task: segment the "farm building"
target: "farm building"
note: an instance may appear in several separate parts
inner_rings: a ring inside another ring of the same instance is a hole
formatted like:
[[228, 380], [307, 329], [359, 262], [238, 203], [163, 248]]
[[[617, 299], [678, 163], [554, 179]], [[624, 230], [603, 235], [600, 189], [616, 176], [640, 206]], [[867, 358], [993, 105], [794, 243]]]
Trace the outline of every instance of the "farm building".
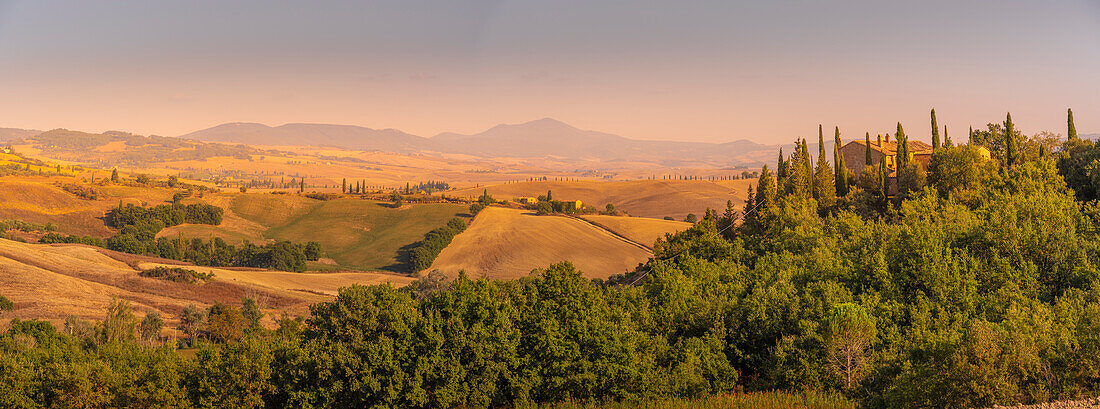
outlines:
[[[844, 157], [845, 163], [851, 173], [856, 175], [860, 174], [865, 166], [867, 146], [865, 141], [855, 140], [841, 147], [841, 153]], [[898, 145], [896, 141], [888, 141], [880, 143], [872, 140], [870, 147], [872, 164], [877, 164], [884, 161], [890, 170], [896, 170], [896, 152]], [[925, 142], [910, 140], [908, 144], [910, 154], [913, 160], [920, 163], [927, 170], [931, 158], [932, 147]]]

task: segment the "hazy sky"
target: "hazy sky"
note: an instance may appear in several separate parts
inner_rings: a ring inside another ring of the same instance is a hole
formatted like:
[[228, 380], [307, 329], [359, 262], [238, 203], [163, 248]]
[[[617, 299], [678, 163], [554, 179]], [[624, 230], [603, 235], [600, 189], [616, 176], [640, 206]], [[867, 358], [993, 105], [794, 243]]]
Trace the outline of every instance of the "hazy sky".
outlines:
[[337, 123], [400, 129], [426, 137], [442, 131], [478, 132], [496, 124], [553, 117], [577, 126], [641, 139], [788, 142], [799, 136], [814, 136], [817, 124], [839, 125], [847, 138], [888, 131], [900, 120], [912, 136], [928, 138], [928, 109], [934, 107], [955, 138], [964, 138], [967, 126], [1002, 120], [1007, 110], [1025, 133], [1048, 130], [1064, 133], [1065, 109], [1072, 106], [1080, 133], [1100, 132], [1100, 0], [868, 1], [445, 1], [88, 1], [0, 1], [0, 127], [101, 131], [114, 129], [173, 136], [225, 122], [259, 122], [272, 125], [294, 122]]

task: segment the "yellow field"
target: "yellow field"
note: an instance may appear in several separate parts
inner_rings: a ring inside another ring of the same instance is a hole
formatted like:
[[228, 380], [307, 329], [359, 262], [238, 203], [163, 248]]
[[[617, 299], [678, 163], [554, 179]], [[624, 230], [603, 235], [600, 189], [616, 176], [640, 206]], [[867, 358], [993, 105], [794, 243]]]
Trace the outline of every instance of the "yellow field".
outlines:
[[[328, 299], [339, 288], [354, 284], [378, 284], [386, 282], [399, 286], [407, 285], [413, 279], [403, 276], [373, 273], [304, 274], [259, 270], [237, 271], [229, 269], [213, 269], [216, 278], [208, 283], [196, 285], [177, 283], [138, 276], [139, 271], [123, 260], [130, 260], [141, 269], [160, 265], [177, 265], [136, 256], [124, 255], [81, 245], [52, 245], [30, 244], [0, 239], [0, 293], [17, 304], [14, 312], [4, 314], [5, 320], [12, 317], [45, 319], [60, 324], [69, 314], [85, 319], [102, 319], [113, 296], [129, 300], [140, 317], [145, 312], [158, 311], [170, 322], [188, 305], [207, 306], [215, 302], [239, 304], [242, 296], [252, 296], [263, 301], [269, 315], [282, 311], [305, 315], [309, 304]], [[203, 272], [211, 271], [206, 267], [188, 267]]]
[[663, 238], [666, 234], [670, 234], [685, 230], [691, 227], [691, 223], [646, 218], [596, 215], [586, 215], [582, 218], [630, 239], [645, 245], [651, 248], [658, 238]]
[[727, 200], [732, 200], [735, 206], [741, 207], [747, 195], [748, 184], [756, 182], [749, 180], [738, 180], [714, 182], [706, 181], [663, 180], [636, 180], [611, 182], [589, 181], [547, 181], [511, 183], [446, 192], [447, 196], [477, 198], [485, 190], [496, 199], [511, 199], [521, 197], [537, 197], [551, 191], [555, 200], [580, 200], [589, 205], [602, 209], [609, 203], [633, 216], [654, 218], [673, 217], [677, 220], [683, 220], [689, 212], [701, 217], [708, 207], [721, 211], [725, 209]]
[[583, 221], [559, 216], [537, 216], [524, 210], [490, 207], [482, 211], [463, 233], [456, 236], [450, 245], [440, 255], [428, 270], [438, 270], [452, 276], [463, 270], [473, 278], [511, 279], [528, 275], [532, 269], [546, 267], [551, 264], [563, 261], [570, 261], [589, 278], [603, 278], [631, 270], [648, 259], [651, 254], [648, 250], [623, 240], [611, 233]]

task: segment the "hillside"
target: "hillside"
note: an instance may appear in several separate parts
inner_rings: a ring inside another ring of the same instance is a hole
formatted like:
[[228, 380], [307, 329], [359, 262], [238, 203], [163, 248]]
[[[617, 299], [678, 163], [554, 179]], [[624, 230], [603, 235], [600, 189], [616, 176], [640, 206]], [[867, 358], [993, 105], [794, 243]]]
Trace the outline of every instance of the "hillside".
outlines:
[[59, 323], [71, 314], [84, 319], [102, 319], [112, 296], [129, 300], [138, 312], [160, 311], [170, 321], [189, 304], [204, 306], [217, 302], [238, 304], [242, 296], [247, 295], [264, 300], [269, 311], [291, 311], [297, 314], [304, 313], [308, 305], [328, 298], [324, 294], [333, 294], [336, 288], [357, 283], [368, 284], [390, 282], [396, 285], [405, 285], [412, 280], [406, 277], [373, 273], [305, 274], [254, 270], [240, 271], [194, 267], [201, 272], [214, 271], [214, 280], [204, 284], [185, 284], [143, 277], [135, 267], [148, 268], [157, 265], [179, 265], [158, 260], [79, 245], [52, 245], [30, 244], [0, 239], [0, 284], [5, 296], [16, 304], [16, 312], [5, 317], [33, 318], [44, 319]]
[[256, 123], [227, 123], [180, 136], [180, 138], [211, 142], [227, 142], [254, 145], [296, 145], [329, 146], [357, 149], [405, 153], [413, 152], [430, 148], [430, 141], [424, 138], [392, 129], [381, 130], [349, 125], [311, 124], [295, 123], [272, 127]]
[[228, 123], [182, 135], [181, 138], [213, 142], [228, 142], [255, 145], [295, 145], [326, 146], [402, 153], [425, 152], [469, 155], [484, 158], [550, 158], [580, 162], [644, 162], [652, 165], [673, 167], [684, 166], [757, 166], [771, 159], [778, 146], [764, 145], [745, 140], [722, 143], [635, 140], [607, 133], [579, 129], [550, 117], [519, 124], [500, 124], [480, 133], [467, 135], [447, 132], [426, 138], [391, 129], [380, 130], [356, 126], [323, 124], [287, 124], [274, 127], [252, 123]]
[[335, 261], [336, 265], [310, 265], [311, 268], [333, 269], [380, 270], [408, 273], [404, 252], [431, 230], [445, 224], [449, 219], [466, 212], [467, 206], [452, 204], [407, 205], [396, 210], [387, 203], [351, 198], [321, 201], [294, 195], [248, 194], [220, 194], [207, 196], [204, 200], [227, 210], [220, 226], [183, 225], [166, 229], [160, 234], [170, 236], [179, 234], [195, 238], [221, 237], [231, 243], [238, 243], [244, 240], [255, 242], [274, 240], [287, 240], [297, 242], [316, 241], [320, 243], [327, 257]]
[[524, 210], [490, 207], [481, 212], [463, 233], [456, 236], [452, 242], [436, 259], [429, 270], [438, 270], [452, 276], [463, 270], [473, 278], [511, 279], [526, 276], [531, 270], [562, 261], [570, 261], [589, 278], [603, 278], [631, 270], [651, 257], [649, 251], [620, 239], [607, 231], [582, 221], [558, 216], [537, 216]]
[[537, 197], [551, 191], [556, 200], [580, 200], [589, 205], [602, 209], [609, 203], [633, 216], [655, 218], [671, 217], [682, 221], [688, 213], [693, 213], [700, 217], [708, 207], [721, 211], [725, 209], [727, 200], [732, 200], [735, 206], [740, 207], [747, 196], [748, 185], [757, 183], [752, 180], [738, 180], [714, 182], [707, 181], [659, 180], [639, 180], [610, 182], [588, 181], [543, 181], [510, 183], [446, 192], [448, 196], [455, 197], [476, 198], [486, 191], [497, 200], [523, 197]]
[[691, 228], [692, 224], [684, 222], [647, 218], [598, 215], [583, 215], [582, 218], [634, 241], [651, 248], [658, 238], [664, 238], [666, 234], [671, 234]]

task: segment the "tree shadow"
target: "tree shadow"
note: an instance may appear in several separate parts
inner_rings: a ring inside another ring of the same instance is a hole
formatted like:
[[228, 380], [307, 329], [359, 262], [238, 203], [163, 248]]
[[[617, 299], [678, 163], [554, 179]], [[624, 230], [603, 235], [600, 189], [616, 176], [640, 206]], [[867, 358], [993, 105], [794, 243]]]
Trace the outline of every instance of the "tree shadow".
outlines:
[[421, 240], [416, 242], [408, 244], [399, 248], [396, 257], [395, 256], [396, 262], [390, 265], [384, 266], [379, 269], [394, 272], [398, 273], [413, 274], [411, 262], [411, 253], [413, 249], [423, 244], [423, 240]]

